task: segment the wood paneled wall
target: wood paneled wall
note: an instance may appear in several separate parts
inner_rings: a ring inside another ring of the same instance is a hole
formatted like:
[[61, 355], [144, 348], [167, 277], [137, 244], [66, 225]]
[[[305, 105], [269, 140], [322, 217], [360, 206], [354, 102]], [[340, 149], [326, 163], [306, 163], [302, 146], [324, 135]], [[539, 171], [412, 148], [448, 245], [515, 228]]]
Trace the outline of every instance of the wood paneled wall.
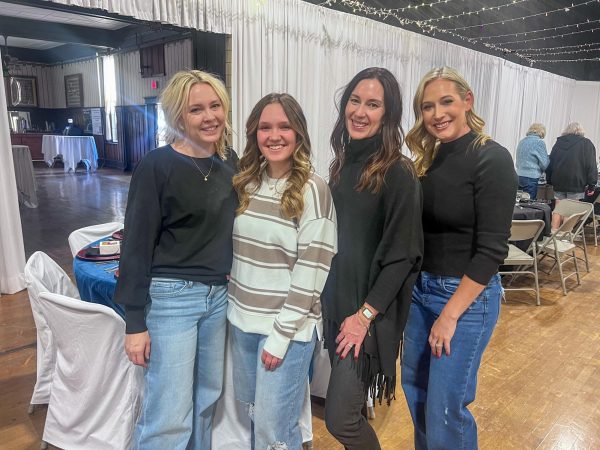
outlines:
[[39, 108], [66, 108], [64, 75], [80, 74], [81, 72], [83, 81], [83, 89], [84, 107], [101, 107], [103, 104], [100, 94], [100, 86], [98, 61], [95, 57], [94, 59], [57, 66], [49, 66], [34, 64], [23, 64], [11, 69], [11, 75], [35, 76], [37, 78], [38, 104]]

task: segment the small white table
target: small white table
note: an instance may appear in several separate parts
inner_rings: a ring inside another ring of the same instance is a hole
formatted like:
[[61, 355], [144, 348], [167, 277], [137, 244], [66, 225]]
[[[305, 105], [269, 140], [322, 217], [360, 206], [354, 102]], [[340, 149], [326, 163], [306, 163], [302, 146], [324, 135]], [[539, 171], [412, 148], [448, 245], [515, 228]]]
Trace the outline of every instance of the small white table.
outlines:
[[48, 165], [52, 165], [54, 158], [58, 155], [62, 155], [64, 164], [64, 171], [75, 170], [79, 162], [83, 161], [87, 163], [88, 170], [96, 171], [97, 167], [98, 154], [93, 136], [73, 136], [51, 135], [44, 135], [42, 139], [42, 152], [44, 155], [44, 159]]
[[12, 145], [13, 161], [19, 202], [29, 208], [38, 208], [38, 202], [36, 190], [37, 188], [34, 173], [30, 150], [28, 146], [18, 145]]

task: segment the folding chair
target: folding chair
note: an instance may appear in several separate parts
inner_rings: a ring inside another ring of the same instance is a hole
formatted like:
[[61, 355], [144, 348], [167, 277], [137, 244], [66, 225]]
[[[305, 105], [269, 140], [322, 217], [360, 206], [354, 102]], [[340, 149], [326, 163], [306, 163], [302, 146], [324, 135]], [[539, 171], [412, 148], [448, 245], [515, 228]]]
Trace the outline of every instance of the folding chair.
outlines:
[[109, 236], [113, 233], [123, 228], [123, 223], [117, 222], [110, 222], [106, 223], [86, 227], [75, 230], [69, 235], [68, 240], [73, 257], [83, 248], [89, 244], [98, 240], [104, 237]]
[[[558, 267], [563, 293], [567, 295], [565, 280], [571, 276], [575, 275], [577, 279], [577, 285], [581, 285], [577, 257], [575, 251], [576, 246], [573, 242], [573, 229], [586, 213], [579, 213], [566, 217], [562, 225], [550, 236], [543, 239], [538, 245], [538, 253], [542, 255], [540, 261], [545, 257], [551, 257], [556, 261], [548, 273], [552, 272], [554, 265]], [[563, 265], [572, 260], [574, 264], [575, 271], [564, 276]], [[567, 259], [562, 259], [563, 254], [567, 254]]]
[[61, 295], [44, 292], [40, 294], [40, 309], [52, 332], [56, 349], [56, 365], [43, 435], [44, 441], [63, 449], [130, 449], [133, 431], [141, 406], [143, 369], [129, 362], [124, 350], [125, 324], [122, 318], [110, 308]]
[[562, 216], [569, 216], [580, 213], [584, 213], [579, 222], [575, 226], [572, 232], [573, 238], [573, 242], [583, 251], [584, 257], [579, 257], [577, 258], [585, 263], [586, 271], [590, 272], [588, 256], [584, 230], [586, 221], [594, 213], [593, 204], [589, 203], [566, 199], [560, 201], [556, 206], [553, 212], [561, 215]]
[[[537, 259], [537, 240], [545, 225], [544, 220], [512, 220], [511, 233], [509, 241], [513, 242], [526, 241], [532, 241], [525, 252], [514, 245], [509, 243], [509, 252], [503, 264], [509, 266], [517, 266], [515, 270], [505, 271], [500, 271], [500, 275], [512, 275], [511, 281], [507, 284], [510, 286], [515, 277], [519, 275], [533, 275], [534, 281], [534, 288], [526, 287], [520, 288], [504, 287], [504, 291], [534, 291], [536, 295], [536, 304], [540, 306], [539, 285]], [[528, 269], [533, 266], [533, 270]]]
[[[587, 225], [592, 227], [594, 239], [594, 245], [598, 247], [598, 226], [600, 226], [600, 215], [596, 213], [595, 208], [594, 208], [592, 214], [590, 215], [591, 219], [591, 221], [586, 220], [586, 222], [590, 222]], [[598, 196], [592, 205], [594, 207], [594, 205], [599, 204], [600, 206], [600, 196]]]
[[49, 403], [50, 394], [55, 362], [55, 351], [52, 334], [40, 310], [39, 301], [40, 292], [50, 292], [69, 296], [75, 298], [79, 298], [78, 290], [58, 264], [45, 253], [37, 251], [28, 260], [24, 270], [24, 279], [26, 283], [33, 315], [37, 331], [37, 365], [36, 382], [30, 402], [29, 413], [33, 413], [35, 405]]

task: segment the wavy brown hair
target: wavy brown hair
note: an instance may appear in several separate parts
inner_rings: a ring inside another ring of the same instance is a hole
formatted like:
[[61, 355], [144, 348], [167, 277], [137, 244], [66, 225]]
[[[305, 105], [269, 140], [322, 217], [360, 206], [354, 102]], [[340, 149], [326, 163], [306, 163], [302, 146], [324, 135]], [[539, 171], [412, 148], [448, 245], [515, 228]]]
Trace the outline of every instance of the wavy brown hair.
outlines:
[[439, 79], [445, 79], [453, 82], [461, 99], [465, 99], [469, 91], [473, 97], [473, 105], [470, 110], [466, 112], [466, 122], [471, 131], [476, 133], [477, 137], [470, 146], [474, 149], [479, 148], [492, 138], [483, 132], [485, 121], [475, 113], [474, 108], [475, 97], [469, 85], [459, 72], [452, 68], [444, 66], [430, 70], [422, 79], [419, 84], [413, 102], [413, 108], [416, 120], [414, 125], [406, 136], [406, 143], [415, 157], [414, 163], [418, 177], [423, 177], [433, 162], [438, 150], [440, 142], [428, 132], [423, 121], [422, 106], [425, 89], [430, 82]]
[[395, 162], [400, 161], [412, 170], [411, 164], [407, 164], [407, 158], [402, 155], [401, 150], [404, 138], [404, 134], [401, 126], [402, 112], [402, 98], [399, 85], [394, 75], [385, 68], [372, 67], [363, 70], [354, 76], [345, 88], [340, 98], [338, 106], [338, 116], [330, 139], [330, 143], [334, 153], [334, 158], [330, 166], [330, 182], [335, 185], [339, 180], [341, 170], [344, 164], [346, 148], [350, 141], [350, 136], [347, 128], [345, 110], [350, 97], [355, 88], [362, 80], [375, 79], [379, 81], [383, 87], [384, 93], [384, 114], [382, 118], [382, 125], [379, 131], [381, 137], [379, 149], [367, 160], [355, 189], [359, 191], [367, 189], [373, 193], [377, 193], [381, 191], [387, 171]]
[[311, 147], [306, 120], [303, 112], [297, 101], [287, 93], [272, 93], [263, 97], [255, 106], [249, 116], [246, 125], [246, 133], [247, 143], [239, 163], [239, 173], [233, 177], [233, 185], [239, 196], [239, 206], [236, 211], [237, 216], [241, 214], [248, 208], [251, 195], [257, 192], [260, 187], [263, 174], [267, 167], [268, 163], [260, 151], [257, 140], [257, 132], [260, 118], [265, 107], [270, 104], [277, 103], [281, 105], [296, 136], [296, 147], [292, 155], [292, 161], [290, 173], [281, 200], [282, 213], [289, 219], [299, 219], [304, 209], [304, 188], [313, 170], [311, 162]]

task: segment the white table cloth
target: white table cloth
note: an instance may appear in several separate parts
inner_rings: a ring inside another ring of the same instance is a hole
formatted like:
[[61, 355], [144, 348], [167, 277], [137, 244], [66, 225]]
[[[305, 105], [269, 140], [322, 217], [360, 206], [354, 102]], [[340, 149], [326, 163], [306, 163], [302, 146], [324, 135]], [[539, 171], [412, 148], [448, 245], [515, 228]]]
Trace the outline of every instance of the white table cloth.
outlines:
[[89, 170], [96, 171], [97, 167], [98, 155], [94, 138], [91, 136], [73, 136], [51, 135], [44, 135], [42, 141], [42, 152], [44, 155], [44, 159], [48, 165], [52, 165], [54, 158], [58, 155], [62, 155], [64, 166], [64, 171], [68, 173], [69, 169], [74, 171], [80, 161], [84, 161], [88, 163], [87, 165]]
[[19, 203], [20, 203], [30, 208], [36, 208], [38, 205], [37, 193], [36, 192], [37, 187], [34, 174], [32, 161], [29, 147], [21, 145], [12, 145], [13, 160]]

